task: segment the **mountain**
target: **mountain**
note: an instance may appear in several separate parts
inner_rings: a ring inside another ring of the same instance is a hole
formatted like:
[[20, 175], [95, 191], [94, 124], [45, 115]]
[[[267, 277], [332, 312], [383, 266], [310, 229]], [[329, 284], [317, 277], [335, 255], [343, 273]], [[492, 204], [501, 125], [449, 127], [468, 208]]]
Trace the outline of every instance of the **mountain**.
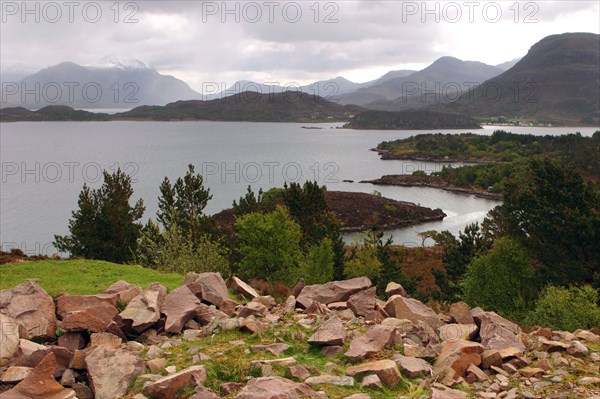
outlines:
[[523, 58], [521, 57], [522, 58], [517, 58], [513, 60], [509, 61], [496, 65], [496, 67], [501, 69], [504, 71], [506, 71], [511, 68]]
[[591, 33], [566, 33], [547, 37], [531, 47], [528, 53], [514, 66], [504, 73], [485, 82], [480, 86], [462, 95], [456, 102], [437, 107], [438, 109], [482, 118], [492, 118], [521, 119], [555, 123], [596, 125], [600, 123], [600, 35]]
[[113, 119], [140, 120], [198, 120], [233, 121], [288, 122], [323, 122], [346, 121], [365, 109], [355, 106], [343, 106], [317, 96], [295, 91], [267, 94], [255, 92], [244, 92], [223, 98], [207, 101], [194, 100], [190, 101], [179, 101], [162, 106], [141, 106], [130, 111], [112, 115]]
[[[92, 109], [131, 108], [141, 105], [162, 105], [179, 100], [187, 100], [201, 98], [200, 94], [191, 89], [186, 83], [172, 76], [160, 74], [153, 68], [136, 59], [120, 59], [116, 57], [108, 57], [93, 64], [84, 66], [69, 62], [64, 62], [42, 70], [24, 78], [16, 85], [17, 91], [13, 94], [3, 95], [1, 107], [11, 107], [18, 106], [33, 109], [38, 109], [48, 105], [65, 105], [75, 108]], [[34, 93], [27, 94], [30, 90]]]
[[392, 111], [414, 108], [421, 108], [433, 103], [444, 102], [458, 97], [458, 93], [502, 73], [502, 69], [479, 62], [471, 61], [463, 61], [453, 57], [442, 57], [426, 68], [408, 76], [393, 78], [366, 88], [362, 88], [351, 94], [340, 96], [339, 100], [340, 104], [354, 104], [373, 109]]
[[17, 82], [28, 76], [40, 71], [43, 68], [41, 67], [20, 63], [16, 63], [2, 69], [0, 73], [0, 82]]

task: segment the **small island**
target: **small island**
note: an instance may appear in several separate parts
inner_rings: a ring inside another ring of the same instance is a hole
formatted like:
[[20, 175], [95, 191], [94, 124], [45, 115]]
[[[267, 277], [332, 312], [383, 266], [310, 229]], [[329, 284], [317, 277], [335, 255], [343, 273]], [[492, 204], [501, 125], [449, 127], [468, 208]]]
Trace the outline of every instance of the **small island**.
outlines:
[[443, 129], [482, 129], [477, 120], [461, 115], [441, 113], [437, 112], [408, 110], [408, 111], [393, 112], [383, 111], [369, 111], [363, 112], [357, 115], [348, 123], [344, 127], [349, 129], [372, 130], [420, 130]]

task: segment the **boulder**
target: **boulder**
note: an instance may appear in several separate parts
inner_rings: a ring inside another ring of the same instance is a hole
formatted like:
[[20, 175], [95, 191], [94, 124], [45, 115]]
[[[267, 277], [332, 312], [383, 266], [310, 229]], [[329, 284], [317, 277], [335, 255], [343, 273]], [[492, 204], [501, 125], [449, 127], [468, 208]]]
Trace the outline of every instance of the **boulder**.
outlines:
[[16, 366], [29, 367], [33, 368], [40, 364], [46, 356], [52, 353], [54, 357], [53, 363], [55, 364], [55, 368], [53, 371], [53, 375], [58, 378], [69, 367], [73, 357], [73, 353], [65, 348], [57, 346], [48, 346], [32, 352], [28, 355], [24, 355], [14, 358], [11, 363], [12, 366]]
[[412, 357], [405, 356], [400, 354], [395, 354], [392, 359], [398, 366], [400, 370], [410, 378], [424, 377], [428, 377], [432, 375], [432, 368], [430, 364], [426, 361], [420, 358]]
[[130, 301], [126, 308], [119, 314], [125, 325], [138, 333], [141, 333], [150, 327], [160, 319], [160, 311], [167, 293], [167, 288], [158, 283], [152, 283], [149, 288], [145, 290]]
[[386, 287], [385, 292], [387, 298], [389, 298], [395, 295], [400, 295], [406, 297], [408, 296], [406, 291], [402, 285], [394, 282], [389, 282]]
[[101, 298], [97, 296], [87, 295], [75, 296], [77, 295], [62, 295], [57, 298], [56, 305], [57, 314], [62, 318], [61, 328], [66, 331], [75, 330], [89, 330], [93, 332], [105, 332], [118, 314], [118, 310], [109, 299]]
[[33, 368], [29, 367], [15, 366], [11, 366], [3, 373], [0, 378], [0, 382], [4, 383], [15, 384], [23, 380], [32, 372]]
[[349, 349], [346, 353], [345, 356], [352, 360], [361, 360], [372, 354], [379, 352], [387, 345], [394, 342], [396, 339], [396, 329], [393, 327], [382, 325], [374, 325], [363, 335], [356, 338], [351, 341]]
[[0, 367], [4, 366], [10, 362], [19, 347], [20, 340], [21, 336], [24, 332], [22, 326], [16, 322], [16, 320], [4, 314], [0, 313]]
[[166, 316], [165, 327], [165, 332], [170, 333], [179, 333], [187, 322], [195, 316], [197, 312], [197, 308], [201, 302], [192, 292], [187, 286], [183, 285], [172, 290], [166, 297], [162, 306], [161, 311]]
[[477, 336], [478, 330], [477, 326], [474, 324], [445, 324], [438, 329], [439, 336], [442, 341], [455, 340], [471, 340]]
[[302, 383], [298, 383], [281, 377], [271, 376], [273, 377], [262, 377], [251, 379], [246, 385], [235, 397], [235, 399], [295, 399], [316, 398], [321, 397], [307, 385]]
[[370, 280], [366, 277], [360, 277], [341, 281], [334, 281], [323, 284], [305, 286], [298, 295], [294, 295], [299, 306], [305, 309], [311, 305], [315, 301], [325, 305], [335, 302], [346, 301], [354, 294], [368, 288], [372, 285]]
[[210, 303], [218, 307], [221, 303], [229, 298], [227, 287], [225, 282], [220, 274], [215, 272], [196, 273], [192, 272], [187, 274], [184, 281], [184, 285], [188, 285], [191, 291], [201, 296], [202, 300]]
[[257, 352], [266, 351], [276, 356], [281, 356], [285, 351], [289, 349], [289, 345], [284, 343], [272, 343], [274, 344], [262, 345], [254, 345], [251, 347], [252, 351]]
[[521, 330], [518, 325], [507, 320], [498, 315], [494, 312], [478, 312], [474, 317], [479, 326], [479, 334], [481, 338], [481, 344], [487, 349], [494, 349], [499, 350], [512, 347], [523, 351], [525, 347], [521, 339]]
[[400, 319], [407, 319], [415, 322], [420, 320], [430, 325], [432, 328], [437, 329], [442, 324], [437, 314], [430, 308], [418, 300], [411, 298], [406, 298], [399, 295], [395, 295], [389, 298], [384, 307], [385, 312], [391, 317], [394, 317]]
[[386, 360], [382, 360], [364, 363], [356, 366], [351, 366], [346, 369], [346, 374], [350, 376], [362, 376], [370, 374], [374, 374], [378, 376], [381, 381], [384, 385], [391, 386], [395, 385], [401, 381], [401, 375], [397, 365], [394, 361], [387, 359]]
[[453, 318], [456, 323], [469, 325], [470, 324], [476, 324], [471, 313], [471, 309], [467, 303], [460, 301], [452, 304], [450, 308], [449, 315]]
[[90, 347], [105, 346], [110, 347], [116, 349], [120, 348], [122, 343], [122, 339], [114, 334], [108, 333], [93, 333], [90, 337]]
[[348, 308], [352, 310], [357, 317], [361, 316], [370, 321], [375, 320], [377, 314], [375, 310], [376, 287], [372, 287], [354, 294], [348, 299], [347, 304]]
[[32, 282], [28, 282], [14, 287], [13, 288], [0, 291], [0, 313], [9, 316], [25, 328], [25, 338], [29, 339], [38, 338], [55, 338], [57, 326], [57, 322], [55, 314], [55, 305], [51, 296], [47, 294], [43, 288], [37, 284]]
[[291, 366], [286, 369], [285, 374], [286, 377], [292, 379], [300, 381], [303, 381], [310, 377], [310, 373], [308, 369], [304, 366], [300, 366], [296, 365], [297, 366]]
[[67, 331], [58, 337], [58, 345], [67, 349], [72, 352], [76, 350], [85, 348], [86, 344], [86, 340], [83, 333], [77, 332], [73, 332]]
[[97, 295], [98, 297], [103, 298], [109, 299], [114, 302], [114, 304], [120, 303], [126, 305], [134, 298], [142, 292], [141, 288], [136, 285], [127, 283], [126, 281], [120, 280], [111, 285], [103, 292]]
[[433, 368], [433, 373], [436, 378], [447, 381], [455, 381], [460, 377], [464, 377], [466, 372], [471, 365], [478, 366], [481, 362], [481, 354], [485, 350], [481, 344], [463, 340], [457, 341], [446, 341], [442, 343], [442, 349], [441, 353], [435, 362]]
[[431, 392], [430, 399], [467, 399], [468, 397], [466, 393], [461, 391], [448, 388], [441, 390], [437, 388], [433, 388]]
[[354, 378], [349, 376], [320, 375], [318, 376], [308, 377], [304, 382], [310, 386], [317, 385], [321, 385], [325, 384], [343, 386], [354, 386]]
[[314, 345], [324, 345], [328, 346], [341, 345], [345, 342], [346, 336], [346, 330], [340, 318], [336, 315], [323, 322], [308, 340], [308, 343]]
[[217, 320], [226, 319], [230, 318], [226, 314], [217, 309], [214, 305], [208, 305], [201, 303], [196, 307], [196, 311], [195, 318], [201, 325], [206, 325], [211, 323]]
[[258, 297], [259, 295], [257, 291], [249, 285], [240, 279], [232, 275], [228, 281], [230, 287], [234, 289], [237, 294], [242, 296], [245, 298], [250, 299]]
[[131, 379], [145, 372], [146, 369], [143, 360], [130, 352], [123, 349], [117, 349], [106, 346], [98, 346], [87, 355], [85, 359], [89, 380], [96, 399], [118, 399], [124, 397], [127, 392]]
[[10, 390], [0, 394], [0, 399], [38, 399], [42, 398], [47, 399], [76, 399], [75, 391], [65, 388], [55, 380], [53, 375], [56, 365], [56, 359], [54, 353], [49, 353], [23, 380]]
[[148, 396], [158, 399], [169, 399], [177, 397], [176, 392], [183, 388], [189, 387], [202, 386], [206, 380], [207, 374], [205, 367], [201, 365], [192, 366], [174, 374], [167, 376], [147, 385], [143, 389], [143, 393]]
[[238, 316], [245, 318], [251, 315], [261, 316], [265, 316], [267, 312], [267, 307], [260, 303], [252, 301], [248, 303], [240, 309]]

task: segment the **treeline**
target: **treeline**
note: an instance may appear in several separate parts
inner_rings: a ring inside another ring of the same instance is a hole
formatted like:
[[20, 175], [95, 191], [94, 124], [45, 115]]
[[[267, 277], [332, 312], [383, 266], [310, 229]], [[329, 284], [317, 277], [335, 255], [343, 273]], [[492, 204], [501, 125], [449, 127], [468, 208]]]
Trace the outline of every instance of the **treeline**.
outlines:
[[414, 287], [402, 274], [389, 255], [390, 240], [384, 242], [381, 235], [367, 234], [362, 241], [349, 247], [345, 247], [340, 231], [340, 224], [329, 208], [324, 195], [327, 188], [314, 182], [286, 184], [283, 188], [254, 192], [249, 186], [246, 195], [233, 202], [234, 223], [217, 223], [213, 217], [205, 214], [204, 210], [212, 197], [209, 189], [204, 187], [202, 175], [196, 173], [193, 165], [189, 165], [187, 173], [172, 183], [167, 177], [161, 182], [157, 214], [143, 225], [140, 221], [145, 210], [144, 201], [140, 199], [132, 205], [129, 201], [133, 195], [130, 177], [120, 170], [113, 173], [104, 172], [104, 183], [99, 189], [91, 189], [85, 184], [79, 196], [78, 205], [69, 222], [70, 235], [54, 237], [56, 248], [73, 256], [121, 263], [132, 263], [158, 270], [178, 273], [216, 271], [225, 276], [235, 274], [245, 279], [260, 279], [293, 287], [302, 277], [308, 285], [364, 275], [372, 279], [379, 292], [383, 293], [388, 282], [395, 281]]

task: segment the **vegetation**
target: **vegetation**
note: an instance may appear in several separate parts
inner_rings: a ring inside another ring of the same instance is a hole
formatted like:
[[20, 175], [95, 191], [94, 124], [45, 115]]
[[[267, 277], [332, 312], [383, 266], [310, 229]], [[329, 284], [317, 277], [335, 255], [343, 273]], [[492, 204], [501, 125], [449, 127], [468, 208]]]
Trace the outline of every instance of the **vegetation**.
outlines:
[[301, 271], [300, 275], [304, 278], [306, 284], [323, 284], [333, 280], [334, 264], [334, 253], [332, 241], [327, 237], [322, 240], [320, 244], [311, 248], [306, 255], [302, 263]]
[[406, 129], [480, 129], [481, 127], [478, 122], [474, 119], [460, 115], [418, 110], [413, 110], [394, 112], [369, 110], [358, 114], [349, 122], [343, 127], [354, 129], [389, 129], [393, 130]]
[[121, 263], [125, 263], [131, 260], [141, 228], [140, 224], [136, 223], [142, 216], [145, 208], [141, 199], [132, 206], [128, 203], [133, 193], [131, 185], [131, 178], [124, 172], [119, 169], [111, 175], [108, 171], [103, 171], [104, 183], [99, 189], [91, 189], [85, 184], [79, 196], [78, 205], [78, 210], [72, 212], [72, 217], [69, 222], [70, 235], [66, 236], [55, 235], [54, 246], [60, 251], [69, 253], [74, 257], [82, 257]]

